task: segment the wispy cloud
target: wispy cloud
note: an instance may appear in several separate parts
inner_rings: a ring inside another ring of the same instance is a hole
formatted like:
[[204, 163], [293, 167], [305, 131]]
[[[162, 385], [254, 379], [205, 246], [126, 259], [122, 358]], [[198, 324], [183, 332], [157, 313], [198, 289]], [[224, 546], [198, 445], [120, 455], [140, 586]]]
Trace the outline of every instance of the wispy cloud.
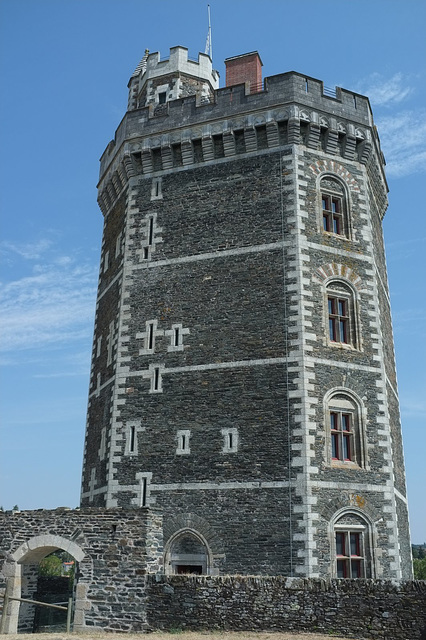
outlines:
[[398, 72], [389, 78], [378, 73], [374, 73], [359, 82], [357, 89], [360, 93], [368, 96], [371, 101], [380, 135], [381, 143], [387, 163], [386, 172], [388, 176], [396, 178], [426, 171], [426, 113], [424, 109], [406, 109], [401, 110], [403, 102], [415, 95], [415, 86], [413, 78]]
[[401, 414], [403, 418], [426, 418], [426, 403], [424, 400], [417, 398], [412, 398], [408, 397], [401, 397]]
[[411, 111], [411, 110], [377, 118], [377, 124], [380, 132], [381, 142], [387, 162], [386, 172], [389, 176], [400, 177], [426, 171], [426, 110]]
[[413, 88], [410, 84], [411, 80], [400, 72], [395, 74], [391, 78], [387, 78], [376, 72], [361, 82], [358, 86], [358, 91], [368, 96], [373, 106], [391, 106], [402, 102], [413, 93]]
[[27, 260], [39, 260], [48, 248], [49, 249], [52, 245], [52, 240], [47, 238], [43, 238], [33, 242], [21, 243], [5, 240], [0, 243], [0, 255], [5, 262], [10, 264], [14, 258], [18, 257]]
[[13, 252], [28, 260], [43, 260], [31, 265], [29, 275], [3, 284], [0, 293], [0, 307], [2, 331], [1, 350], [8, 353], [18, 350], [44, 347], [59, 343], [68, 343], [86, 337], [91, 334], [96, 292], [97, 270], [94, 264], [87, 262], [82, 262], [71, 255], [60, 256], [54, 251], [49, 251], [51, 244], [48, 240], [31, 245], [20, 245], [16, 243], [3, 243], [3, 250]]

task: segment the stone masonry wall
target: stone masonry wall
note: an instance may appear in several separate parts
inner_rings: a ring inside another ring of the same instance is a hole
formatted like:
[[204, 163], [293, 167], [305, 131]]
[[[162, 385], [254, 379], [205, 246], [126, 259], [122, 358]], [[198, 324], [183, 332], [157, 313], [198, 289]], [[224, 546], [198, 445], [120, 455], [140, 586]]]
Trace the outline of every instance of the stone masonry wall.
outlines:
[[426, 631], [426, 581], [418, 581], [397, 583], [389, 581], [355, 580], [324, 580], [275, 577], [249, 577], [237, 576], [215, 577], [175, 576], [149, 576], [148, 621], [153, 627], [167, 629], [177, 628], [197, 630], [208, 629], [270, 631], [290, 630], [328, 633], [366, 639], [379, 638], [390, 640], [419, 640], [425, 637]]
[[[26, 597], [32, 599], [37, 587], [37, 581], [28, 579], [36, 574], [39, 561], [57, 549], [66, 551], [78, 561], [76, 580], [74, 610], [74, 630], [79, 631], [87, 627], [97, 627], [108, 630], [142, 631], [147, 629], [145, 606], [146, 596], [146, 574], [160, 570], [162, 561], [162, 518], [157, 512], [145, 509], [97, 509], [67, 510], [60, 509], [29, 511], [14, 513], [0, 513], [0, 536], [1, 544], [0, 567], [0, 594], [7, 586], [9, 595], [14, 598]], [[17, 600], [9, 603], [6, 633], [14, 633], [30, 629], [29, 611], [20, 610]]]

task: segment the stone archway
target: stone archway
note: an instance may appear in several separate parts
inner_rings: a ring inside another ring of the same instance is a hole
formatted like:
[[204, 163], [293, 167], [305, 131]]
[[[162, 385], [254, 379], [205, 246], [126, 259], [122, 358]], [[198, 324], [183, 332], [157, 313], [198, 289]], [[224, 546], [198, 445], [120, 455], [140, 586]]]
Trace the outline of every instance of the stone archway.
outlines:
[[165, 547], [165, 574], [172, 574], [191, 573], [207, 575], [212, 572], [213, 559], [211, 551], [205, 539], [201, 534], [194, 530], [189, 528], [185, 528], [176, 532], [168, 541]]
[[[6, 579], [8, 593], [11, 598], [22, 598], [22, 584], [24, 573], [24, 568], [30, 565], [36, 565], [45, 557], [54, 551], [59, 550], [65, 551], [71, 555], [78, 564], [86, 556], [81, 547], [74, 542], [61, 536], [48, 534], [44, 534], [31, 538], [22, 544], [12, 553], [6, 555], [2, 573]], [[6, 614], [5, 633], [17, 633], [21, 602], [15, 600], [11, 600]], [[85, 607], [85, 597], [81, 590], [76, 589], [75, 611], [83, 611]]]

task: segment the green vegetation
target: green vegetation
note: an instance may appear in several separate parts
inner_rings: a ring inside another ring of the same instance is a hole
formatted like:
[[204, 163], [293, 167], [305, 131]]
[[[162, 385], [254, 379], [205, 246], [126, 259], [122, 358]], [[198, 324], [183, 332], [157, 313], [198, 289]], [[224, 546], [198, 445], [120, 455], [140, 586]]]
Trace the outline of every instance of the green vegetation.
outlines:
[[[71, 584], [73, 583], [75, 572], [75, 562], [73, 557], [65, 551], [57, 550], [40, 561], [39, 566], [39, 575], [45, 577], [49, 577], [64, 576], [69, 578]], [[71, 562], [73, 563], [70, 569], [65, 570], [63, 562]]]
[[412, 545], [413, 568], [414, 574], [414, 578], [420, 580], [426, 580], [426, 543], [423, 543], [423, 545]]

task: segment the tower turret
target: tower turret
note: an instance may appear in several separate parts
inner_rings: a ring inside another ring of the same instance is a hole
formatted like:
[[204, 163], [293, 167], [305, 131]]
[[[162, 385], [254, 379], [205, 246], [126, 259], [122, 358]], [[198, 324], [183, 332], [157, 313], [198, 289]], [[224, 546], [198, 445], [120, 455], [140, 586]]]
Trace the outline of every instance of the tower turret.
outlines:
[[149, 54], [148, 49], [137, 67], [128, 84], [129, 92], [128, 110], [149, 106], [156, 108], [172, 100], [197, 94], [201, 102], [208, 101], [212, 98], [215, 89], [219, 88], [219, 73], [212, 68], [212, 61], [208, 55], [199, 52], [198, 60], [192, 60], [188, 58], [188, 49], [180, 46], [170, 48], [170, 57], [162, 61], [158, 52]]

